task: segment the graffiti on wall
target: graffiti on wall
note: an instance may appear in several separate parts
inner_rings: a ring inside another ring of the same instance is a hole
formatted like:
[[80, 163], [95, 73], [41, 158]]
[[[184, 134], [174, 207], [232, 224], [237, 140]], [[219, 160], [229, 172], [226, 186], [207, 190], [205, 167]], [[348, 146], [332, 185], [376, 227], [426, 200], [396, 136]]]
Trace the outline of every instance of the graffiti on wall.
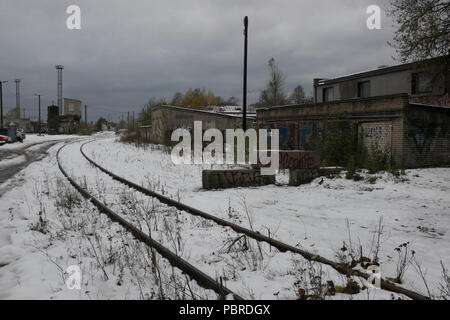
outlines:
[[422, 156], [425, 156], [429, 154], [433, 140], [436, 135], [440, 129], [438, 126], [431, 124], [427, 123], [423, 120], [414, 120], [408, 122], [408, 136], [411, 141], [412, 139], [414, 150], [415, 152]]
[[449, 93], [444, 95], [436, 96], [429, 96], [411, 97], [410, 100], [411, 103], [417, 103], [421, 104], [438, 106], [445, 107], [450, 107], [450, 97]]
[[317, 169], [320, 165], [320, 160], [319, 156], [316, 152], [308, 151], [293, 151], [289, 152], [279, 152], [279, 169]]
[[296, 149], [295, 142], [295, 131], [296, 127], [295, 124], [290, 124], [289, 127], [285, 126], [278, 126], [279, 134], [279, 146], [280, 150], [292, 150]]
[[288, 142], [288, 128], [284, 126], [280, 126], [278, 127], [279, 133], [279, 148], [282, 150], [287, 150], [288, 148], [289, 143]]
[[203, 170], [202, 175], [202, 181], [204, 189], [214, 189], [231, 188], [240, 187], [259, 186], [271, 184], [275, 184], [275, 176], [265, 176], [261, 175], [260, 170], [254, 169], [240, 169], [236, 170]]
[[369, 150], [371, 150], [374, 148], [380, 151], [390, 154], [392, 147], [392, 122], [373, 122], [371, 123], [364, 123], [360, 124], [359, 129], [359, 135], [362, 137], [364, 146]]
[[299, 150], [307, 150], [310, 148], [313, 131], [313, 126], [311, 125], [300, 125], [299, 128]]

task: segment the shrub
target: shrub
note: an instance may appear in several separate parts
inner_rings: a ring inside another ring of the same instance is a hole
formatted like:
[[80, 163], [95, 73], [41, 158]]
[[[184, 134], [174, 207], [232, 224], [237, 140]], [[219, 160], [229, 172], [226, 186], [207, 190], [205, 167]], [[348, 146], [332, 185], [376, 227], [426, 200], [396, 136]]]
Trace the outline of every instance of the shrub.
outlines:
[[85, 123], [80, 123], [80, 124], [76, 133], [78, 135], [91, 135], [92, 133], [92, 131], [89, 126]]
[[356, 123], [350, 123], [342, 121], [333, 120], [325, 123], [322, 129], [318, 130], [314, 136], [313, 149], [318, 151], [322, 162], [322, 166], [339, 166], [347, 169], [346, 179], [352, 179], [359, 180], [360, 176], [355, 174], [358, 169], [368, 169], [369, 173], [373, 174], [380, 171], [389, 170], [391, 167], [389, 150], [381, 150], [377, 144], [372, 145], [369, 151], [364, 145], [362, 136], [358, 136], [358, 129]]

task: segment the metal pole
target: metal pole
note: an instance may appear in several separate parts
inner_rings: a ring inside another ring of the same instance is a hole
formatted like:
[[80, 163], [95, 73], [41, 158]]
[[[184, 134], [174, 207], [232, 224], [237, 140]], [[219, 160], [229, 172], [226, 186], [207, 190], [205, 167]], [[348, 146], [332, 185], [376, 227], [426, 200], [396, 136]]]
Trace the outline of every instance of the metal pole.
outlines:
[[[15, 79], [16, 87], [16, 113], [18, 117], [19, 120], [20, 118], [20, 113], [21, 115], [20, 108], [20, 79]], [[24, 117], [25, 119], [25, 114]]]
[[38, 97], [38, 136], [42, 135], [41, 134], [41, 104], [40, 102], [41, 94], [34, 93], [36, 94], [34, 95]]
[[2, 83], [0, 80], [0, 115], [1, 113], [0, 118], [0, 128], [3, 129], [3, 107], [2, 90]]
[[2, 85], [3, 83], [7, 83], [9, 81], [0, 81], [0, 128], [3, 129], [3, 102]]
[[39, 93], [38, 98], [38, 111], [39, 109], [38, 114], [38, 135], [42, 134], [41, 133], [41, 101], [40, 101], [41, 96]]
[[85, 120], [86, 126], [88, 124], [87, 117], [87, 106], [85, 103]]
[[244, 35], [245, 39], [244, 44], [244, 69], [243, 90], [243, 130], [246, 131], [247, 129], [247, 122], [246, 124], [247, 118], [247, 66], [247, 60], [248, 38], [248, 18], [249, 17], [245, 16], [244, 21]]

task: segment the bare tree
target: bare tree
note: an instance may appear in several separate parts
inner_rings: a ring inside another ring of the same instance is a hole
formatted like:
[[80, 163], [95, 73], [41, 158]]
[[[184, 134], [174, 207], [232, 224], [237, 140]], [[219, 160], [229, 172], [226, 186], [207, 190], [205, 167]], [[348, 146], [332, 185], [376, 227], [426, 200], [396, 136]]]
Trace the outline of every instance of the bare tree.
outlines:
[[183, 94], [179, 92], [176, 92], [173, 97], [172, 102], [171, 100], [171, 105], [177, 106], [181, 106], [182, 104], [183, 98]]
[[226, 105], [235, 106], [239, 104], [239, 99], [233, 96], [229, 98], [225, 103]]
[[294, 90], [290, 96], [289, 99], [290, 103], [295, 104], [301, 104], [305, 103], [305, 100], [306, 96], [303, 87], [300, 85], [298, 85]]
[[278, 68], [275, 62], [275, 58], [271, 58], [268, 63], [268, 66], [270, 75], [270, 79], [267, 85], [266, 89], [263, 90], [260, 95], [260, 104], [267, 107], [275, 106], [285, 104], [287, 101], [284, 91], [285, 77]]
[[450, 47], [450, 1], [446, 0], [391, 0], [389, 7], [387, 10], [388, 16], [392, 16], [399, 27], [395, 34], [393, 43], [388, 43], [396, 49], [400, 61], [405, 62], [417, 61], [447, 55]]

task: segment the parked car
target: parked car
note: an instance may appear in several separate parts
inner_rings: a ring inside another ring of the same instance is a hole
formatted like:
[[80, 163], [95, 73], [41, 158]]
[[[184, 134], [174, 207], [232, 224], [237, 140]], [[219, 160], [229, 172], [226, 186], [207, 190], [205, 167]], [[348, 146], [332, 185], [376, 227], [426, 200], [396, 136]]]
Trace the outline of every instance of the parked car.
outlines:
[[0, 146], [1, 146], [7, 143], [11, 143], [12, 142], [10, 137], [8, 136], [0, 135]]
[[24, 142], [23, 141], [25, 138], [26, 137], [25, 132], [23, 129], [17, 129], [16, 134], [16, 140], [20, 142]]

